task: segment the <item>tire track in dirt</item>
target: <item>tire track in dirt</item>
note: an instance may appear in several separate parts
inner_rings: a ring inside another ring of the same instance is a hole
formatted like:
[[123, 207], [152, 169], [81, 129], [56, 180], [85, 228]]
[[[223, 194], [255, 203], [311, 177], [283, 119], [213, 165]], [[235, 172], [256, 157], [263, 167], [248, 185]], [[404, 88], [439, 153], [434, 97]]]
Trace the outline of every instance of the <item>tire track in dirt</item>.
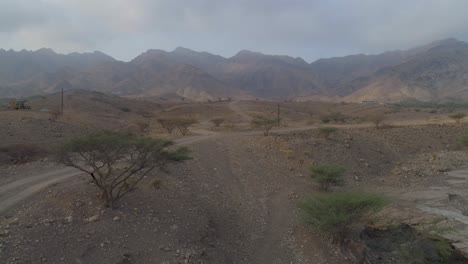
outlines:
[[1, 199], [0, 204], [0, 214], [4, 212], [20, 202], [21, 201], [37, 193], [47, 187], [53, 184], [66, 179], [82, 174], [82, 172], [76, 169], [66, 167], [53, 171], [42, 174], [29, 177], [16, 181], [0, 187], [0, 195]]
[[281, 183], [276, 182], [278, 175], [282, 175], [288, 169], [284, 168], [279, 171], [272, 171], [273, 167], [265, 167], [265, 163], [259, 162], [259, 158], [255, 155], [238, 148], [239, 138], [233, 137], [222, 137], [204, 142], [193, 146], [195, 155], [195, 168], [191, 169], [195, 181], [199, 184], [202, 191], [200, 195], [203, 205], [215, 228], [210, 244], [217, 245], [214, 250], [225, 255], [225, 263], [241, 263], [258, 264], [269, 263], [273, 264], [292, 263], [309, 263], [300, 261], [290, 242], [292, 241], [290, 227], [295, 220], [294, 211], [295, 205], [288, 199], [289, 189], [280, 188]]

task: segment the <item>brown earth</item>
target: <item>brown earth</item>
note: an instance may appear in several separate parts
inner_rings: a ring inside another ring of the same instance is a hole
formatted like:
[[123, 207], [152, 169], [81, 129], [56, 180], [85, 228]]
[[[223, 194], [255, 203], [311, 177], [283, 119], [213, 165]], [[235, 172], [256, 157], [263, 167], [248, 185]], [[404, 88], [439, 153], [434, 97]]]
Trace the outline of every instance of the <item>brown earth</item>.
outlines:
[[[467, 183], [454, 173], [468, 163], [468, 156], [457, 140], [467, 127], [448, 124], [444, 113], [417, 112], [406, 109], [395, 111], [388, 107], [345, 104], [322, 104], [282, 103], [285, 126], [266, 138], [256, 132], [234, 132], [249, 129], [249, 119], [256, 114], [272, 114], [277, 103], [251, 101], [237, 102], [158, 104], [136, 104], [130, 99], [119, 99], [119, 108], [128, 107], [129, 111], [122, 111], [110, 104], [102, 114], [102, 103], [94, 103], [98, 118], [94, 119], [82, 96], [74, 96], [82, 102], [66, 109], [71, 116], [83, 116], [91, 131], [105, 128], [128, 129], [137, 120], [150, 120], [151, 126], [145, 135], [169, 137], [193, 149], [193, 159], [179, 166], [171, 166], [168, 172], [154, 172], [134, 191], [124, 198], [116, 210], [105, 209], [98, 197], [98, 190], [85, 175], [70, 175], [48, 158], [25, 164], [16, 165], [0, 159], [0, 205], [13, 199], [15, 206], [1, 213], [0, 228], [0, 263], [352, 263], [356, 260], [350, 252], [334, 245], [325, 237], [314, 233], [302, 223], [298, 205], [305, 196], [318, 190], [308, 177], [308, 165], [320, 163], [336, 163], [347, 167], [346, 185], [335, 190], [365, 190], [385, 193], [394, 202], [386, 209], [392, 221], [419, 225], [439, 216], [437, 209], [449, 210], [456, 218], [446, 217], [445, 225], [462, 229], [460, 204], [448, 201], [448, 193], [455, 193], [463, 199]], [[10, 125], [0, 131], [2, 139], [12, 143], [27, 142], [50, 145], [49, 140], [62, 141], [84, 132], [79, 124], [63, 116], [56, 122], [49, 121], [47, 112], [1, 112], [0, 119]], [[182, 138], [178, 135], [165, 135], [154, 119], [168, 114], [178, 116], [195, 115], [200, 122], [192, 129], [193, 136]], [[351, 117], [343, 124], [328, 124], [340, 128], [328, 139], [321, 137], [317, 129], [321, 124], [309, 124], [310, 118], [339, 110]], [[353, 118], [376, 112], [386, 113], [388, 122], [398, 126], [376, 129], [370, 124], [353, 122]], [[233, 122], [216, 130], [208, 119], [222, 115]], [[465, 243], [456, 236], [453, 243]], [[33, 187], [33, 192], [20, 196]], [[152, 114], [148, 118], [139, 111]]]

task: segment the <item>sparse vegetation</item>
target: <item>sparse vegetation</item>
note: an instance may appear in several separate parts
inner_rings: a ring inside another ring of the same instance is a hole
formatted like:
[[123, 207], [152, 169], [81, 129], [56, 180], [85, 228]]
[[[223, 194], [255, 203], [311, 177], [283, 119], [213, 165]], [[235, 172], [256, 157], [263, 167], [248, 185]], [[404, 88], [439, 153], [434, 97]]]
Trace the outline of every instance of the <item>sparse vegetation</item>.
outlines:
[[320, 120], [324, 123], [326, 124], [331, 122], [338, 123], [344, 123], [348, 117], [340, 112], [332, 112], [332, 113], [320, 117]]
[[13, 144], [0, 147], [0, 152], [8, 156], [11, 162], [15, 164], [21, 164], [33, 161], [46, 155], [48, 153], [44, 149], [34, 145], [20, 144]]
[[60, 116], [61, 114], [61, 112], [57, 110], [52, 110], [50, 111], [49, 112], [49, 116], [50, 114], [49, 120], [53, 122], [56, 122]]
[[407, 101], [396, 103], [389, 104], [392, 105], [390, 106], [405, 108], [424, 108], [443, 109], [468, 109], [468, 103], [462, 103], [450, 102], [444, 103], [430, 102], [426, 102], [413, 100], [411, 101]]
[[330, 120], [329, 116], [321, 116], [320, 119], [322, 122], [322, 123], [326, 124], [330, 123], [331, 119]]
[[468, 134], [464, 135], [459, 139], [459, 140], [462, 145], [466, 147], [468, 147]]
[[327, 191], [333, 185], [338, 185], [338, 186], [343, 184], [343, 174], [346, 170], [345, 168], [337, 165], [316, 165], [310, 167], [311, 178], [320, 185], [320, 189], [323, 191]]
[[262, 130], [264, 136], [268, 136], [270, 131], [277, 123], [278, 122], [277, 119], [264, 117], [255, 117], [251, 122], [252, 127]]
[[453, 119], [454, 119], [457, 124], [460, 124], [463, 118], [464, 119], [466, 116], [466, 114], [462, 112], [459, 112], [451, 114], [448, 116]]
[[331, 134], [336, 132], [338, 129], [334, 127], [322, 127], [320, 128], [319, 129], [320, 133], [324, 138], [329, 139]]
[[438, 236], [435, 236], [428, 233], [419, 231], [413, 227], [406, 225], [391, 226], [385, 229], [379, 229], [367, 228], [361, 233], [361, 237], [366, 244], [369, 250], [379, 254], [389, 254], [396, 263], [464, 263], [458, 254], [452, 247], [450, 242]]
[[344, 193], [330, 193], [313, 195], [302, 204], [302, 208], [305, 220], [311, 227], [319, 231], [329, 234], [336, 241], [341, 243], [349, 239], [351, 231], [356, 225], [365, 223], [368, 219], [369, 213], [381, 210], [385, 204], [385, 200], [382, 196], [375, 194], [355, 192], [346, 192]]
[[157, 119], [158, 123], [169, 133], [167, 134], [172, 134], [174, 130], [176, 127], [176, 125], [174, 121], [170, 119]]
[[143, 133], [147, 132], [148, 129], [150, 125], [148, 122], [137, 122], [136, 124], [140, 132]]
[[172, 162], [185, 160], [189, 158], [187, 148], [178, 148], [174, 150], [167, 149], [174, 144], [170, 141], [159, 139], [152, 139], [139, 137], [129, 134], [107, 132], [103, 132], [74, 139], [60, 148], [57, 152], [57, 161], [66, 165], [74, 167], [90, 175], [96, 185], [102, 192], [102, 197], [107, 207], [113, 208], [116, 202], [128, 193], [148, 174], [155, 169], [160, 168], [164, 168], [167, 163]]
[[123, 112], [127, 112], [125, 113], [131, 112], [131, 109], [127, 107], [119, 107], [118, 109]]
[[224, 118], [214, 118], [210, 120], [215, 126], [215, 127], [219, 127], [225, 120]]
[[185, 136], [186, 135], [187, 135], [189, 131], [189, 127], [194, 124], [197, 123], [197, 120], [192, 118], [178, 118], [173, 120], [174, 124], [178, 129], [181, 134]]
[[386, 118], [384, 114], [372, 114], [374, 115], [369, 115], [367, 118], [368, 121], [374, 124], [376, 128], [379, 128], [382, 124], [382, 123], [385, 119]]

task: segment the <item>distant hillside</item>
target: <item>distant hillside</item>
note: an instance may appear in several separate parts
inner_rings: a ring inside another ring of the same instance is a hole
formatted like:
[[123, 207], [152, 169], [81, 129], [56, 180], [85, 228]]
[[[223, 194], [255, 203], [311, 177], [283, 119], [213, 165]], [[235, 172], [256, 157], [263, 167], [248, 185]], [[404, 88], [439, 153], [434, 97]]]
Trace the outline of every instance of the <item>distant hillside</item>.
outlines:
[[393, 101], [399, 101], [409, 99], [416, 99], [426, 101], [455, 101], [468, 100], [468, 43], [452, 39], [441, 42], [397, 65], [383, 69], [374, 74], [370, 80], [358, 90], [346, 97], [347, 100], [356, 101], [370, 99], [375, 99], [386, 102]]
[[117, 61], [101, 52], [62, 55], [47, 49], [19, 52], [0, 50], [0, 97], [17, 97], [35, 94], [49, 94], [62, 90], [85, 89], [132, 97], [156, 97], [167, 94], [172, 94], [196, 101], [215, 100], [219, 98], [248, 99], [257, 98], [306, 101], [311, 100], [351, 101], [372, 100], [384, 102], [391, 102], [412, 99], [431, 101], [445, 101], [468, 100], [468, 44], [454, 39], [445, 39], [407, 50], [386, 52], [374, 55], [361, 54], [318, 60], [310, 64], [302, 59], [286, 56], [270, 55], [244, 50], [229, 58], [179, 47], [170, 52], [159, 50], [149, 50], [129, 62]]

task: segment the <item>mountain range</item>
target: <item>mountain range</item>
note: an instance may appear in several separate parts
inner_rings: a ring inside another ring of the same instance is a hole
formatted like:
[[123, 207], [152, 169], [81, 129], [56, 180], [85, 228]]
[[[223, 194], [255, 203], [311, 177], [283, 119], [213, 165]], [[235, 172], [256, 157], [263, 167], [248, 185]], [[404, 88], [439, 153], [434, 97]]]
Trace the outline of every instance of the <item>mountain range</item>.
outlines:
[[62, 90], [83, 89], [98, 91], [122, 96], [137, 97], [160, 96], [167, 94], [174, 94], [198, 101], [215, 100], [219, 98], [248, 99], [259, 98], [264, 99], [305, 101], [310, 100], [358, 101], [371, 100], [382, 102], [392, 102], [413, 99], [424, 101], [453, 101], [468, 100], [468, 43], [454, 39], [445, 39], [407, 50], [390, 51], [375, 55], [360, 54], [341, 57], [322, 59], [309, 63], [302, 59], [288, 56], [270, 55], [244, 50], [229, 58], [179, 47], [170, 52], [159, 50], [149, 50], [129, 62], [119, 61], [101, 52], [85, 53], [58, 54], [50, 49], [42, 49], [35, 51], [7, 51], [0, 48], [0, 97], [18, 97], [52, 93]]

